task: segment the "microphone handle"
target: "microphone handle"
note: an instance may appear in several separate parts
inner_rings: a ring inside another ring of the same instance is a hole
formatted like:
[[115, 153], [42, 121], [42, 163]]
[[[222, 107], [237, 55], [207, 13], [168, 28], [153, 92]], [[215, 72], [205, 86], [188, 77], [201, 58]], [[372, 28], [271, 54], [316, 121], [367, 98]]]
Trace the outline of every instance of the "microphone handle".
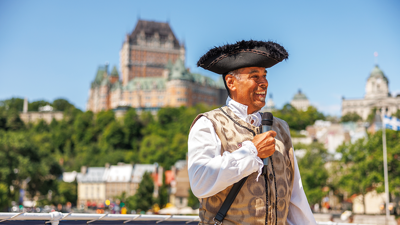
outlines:
[[[262, 125], [262, 133], [264, 133], [268, 131], [272, 130], [272, 126], [264, 125]], [[265, 167], [267, 166], [269, 162], [269, 158], [267, 157], [268, 158], [264, 158], [263, 161], [264, 165], [264, 169], [266, 169]]]

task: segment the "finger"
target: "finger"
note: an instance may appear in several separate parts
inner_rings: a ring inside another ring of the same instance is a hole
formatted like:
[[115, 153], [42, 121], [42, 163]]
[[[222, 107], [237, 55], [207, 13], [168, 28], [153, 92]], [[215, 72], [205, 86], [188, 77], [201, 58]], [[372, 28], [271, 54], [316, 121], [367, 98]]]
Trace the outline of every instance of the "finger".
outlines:
[[275, 131], [271, 130], [267, 132], [266, 133], [266, 137], [273, 137], [274, 138], [277, 134]]

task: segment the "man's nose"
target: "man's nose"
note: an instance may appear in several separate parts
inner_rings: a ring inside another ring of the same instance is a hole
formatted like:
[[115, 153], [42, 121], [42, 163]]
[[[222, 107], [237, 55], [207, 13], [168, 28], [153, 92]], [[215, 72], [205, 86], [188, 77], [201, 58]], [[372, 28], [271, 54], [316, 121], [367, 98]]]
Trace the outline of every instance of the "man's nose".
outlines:
[[267, 88], [268, 86], [268, 82], [266, 78], [262, 78], [264, 79], [260, 80], [259, 86], [261, 86], [263, 88]]

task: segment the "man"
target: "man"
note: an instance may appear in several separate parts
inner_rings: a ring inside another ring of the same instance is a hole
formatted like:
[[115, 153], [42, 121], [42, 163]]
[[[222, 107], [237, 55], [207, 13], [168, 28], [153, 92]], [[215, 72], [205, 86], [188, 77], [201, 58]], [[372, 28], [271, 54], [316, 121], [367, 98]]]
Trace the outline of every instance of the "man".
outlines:
[[[298, 167], [292, 146], [289, 128], [286, 122], [277, 118], [273, 119], [272, 130], [265, 133], [260, 133], [261, 117], [259, 110], [264, 106], [268, 85], [266, 69], [288, 58], [288, 54], [283, 47], [273, 42], [251, 41], [241, 41], [237, 43], [214, 48], [201, 57], [197, 65], [206, 69], [222, 75], [229, 95], [225, 106], [197, 116], [192, 125], [188, 142], [188, 166], [190, 183], [193, 192], [200, 200], [200, 224], [214, 224], [216, 215], [233, 185], [243, 178], [248, 177], [232, 204], [222, 224], [316, 224], [303, 191]], [[261, 176], [263, 165], [263, 158], [269, 158], [266, 173]]]

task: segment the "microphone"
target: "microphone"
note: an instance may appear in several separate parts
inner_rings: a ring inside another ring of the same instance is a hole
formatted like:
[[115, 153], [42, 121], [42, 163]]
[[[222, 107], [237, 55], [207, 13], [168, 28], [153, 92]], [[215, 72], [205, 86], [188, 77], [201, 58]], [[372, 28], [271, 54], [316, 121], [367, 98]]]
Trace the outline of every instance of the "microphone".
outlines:
[[[268, 112], [264, 112], [262, 116], [262, 133], [264, 133], [268, 131], [272, 130], [273, 121], [273, 117], [272, 113]], [[264, 166], [263, 170], [263, 174], [265, 174], [267, 169], [266, 167], [267, 167], [269, 160], [268, 156], [267, 158], [263, 159]]]

